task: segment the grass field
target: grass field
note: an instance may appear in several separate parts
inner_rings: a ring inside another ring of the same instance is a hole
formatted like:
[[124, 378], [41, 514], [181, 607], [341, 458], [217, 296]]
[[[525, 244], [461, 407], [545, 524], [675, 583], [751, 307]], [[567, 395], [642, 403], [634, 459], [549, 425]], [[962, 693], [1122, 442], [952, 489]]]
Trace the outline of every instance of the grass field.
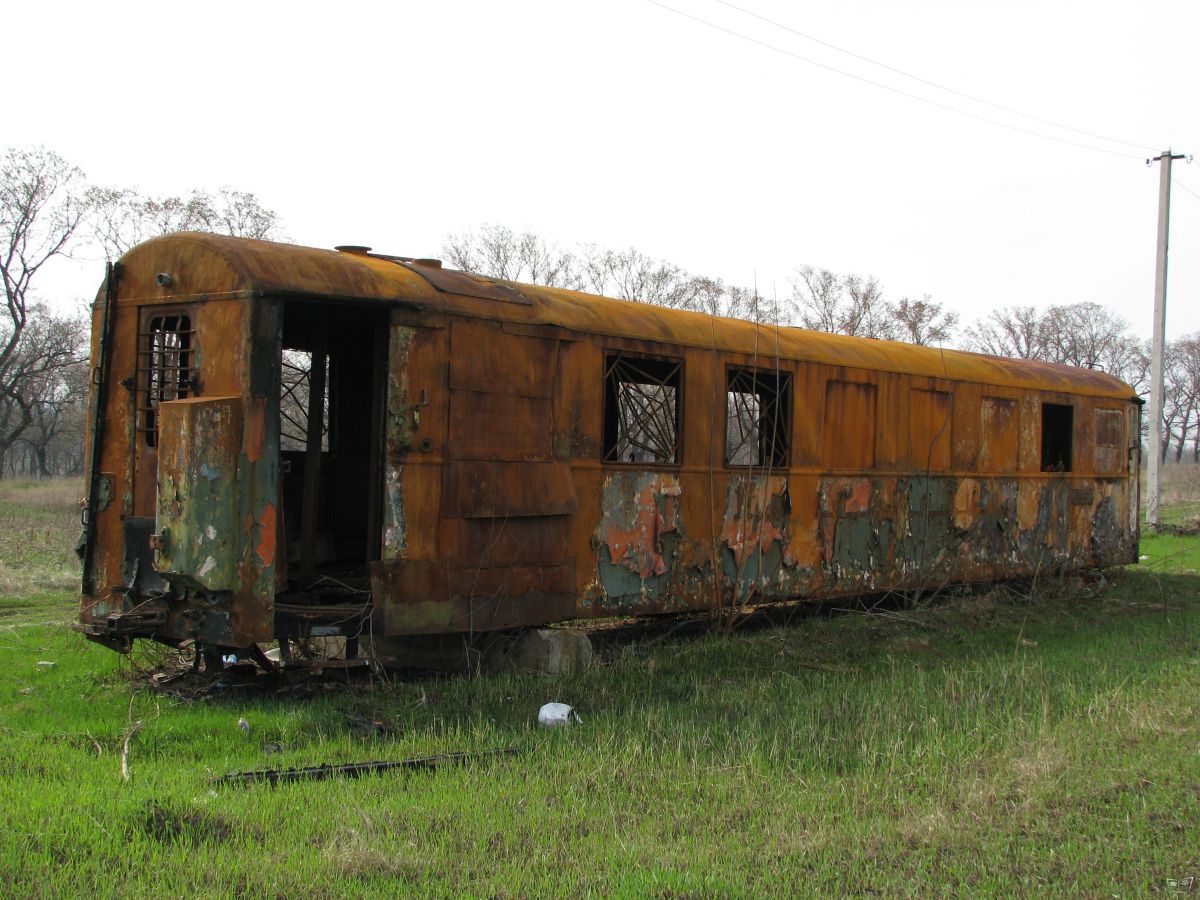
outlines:
[[[1033, 598], [1012, 588], [949, 598], [926, 610], [814, 614], [720, 636], [627, 639], [604, 646], [602, 667], [573, 677], [508, 676], [290, 685], [285, 691], [262, 691], [236, 683], [191, 701], [152, 689], [134, 661], [90, 645], [61, 625], [73, 614], [74, 495], [61, 487], [0, 485], [4, 579], [0, 587], [0, 830], [0, 896], [392, 896], [409, 894], [511, 896], [578, 894], [678, 896], [885, 893], [1131, 896], [1196, 892], [1200, 864], [1200, 537], [1146, 536], [1143, 565], [1106, 574], [1106, 584]], [[271, 786], [215, 787], [209, 777], [236, 770], [406, 757], [510, 746], [521, 755], [431, 772]], [[552, 733], [535, 727], [536, 709], [550, 699], [575, 704], [584, 724]], [[120, 772], [127, 737], [128, 781]]]

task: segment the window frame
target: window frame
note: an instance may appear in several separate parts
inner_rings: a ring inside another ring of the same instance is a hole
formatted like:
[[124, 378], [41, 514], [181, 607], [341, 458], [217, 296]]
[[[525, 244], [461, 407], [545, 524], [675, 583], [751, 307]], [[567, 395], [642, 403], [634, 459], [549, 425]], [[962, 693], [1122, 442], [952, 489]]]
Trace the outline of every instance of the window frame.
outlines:
[[[661, 355], [615, 348], [604, 350], [601, 386], [603, 396], [602, 409], [600, 462], [604, 465], [644, 468], [679, 469], [682, 465], [683, 454], [684, 356]], [[626, 460], [617, 455], [622, 443], [620, 409], [618, 392], [610, 388], [610, 382], [654, 386], [671, 387], [674, 391], [673, 426], [673, 460], [667, 462]], [[670, 373], [665, 379], [638, 381], [614, 381], [619, 373], [618, 366], [629, 361], [635, 368], [640, 361], [670, 367]], [[617, 408], [612, 406], [617, 399]]]
[[[194, 306], [151, 306], [142, 308], [139, 315], [135, 366], [134, 427], [135, 433], [141, 435], [142, 446], [153, 449], [158, 447], [159, 407], [161, 403], [198, 396], [200, 392], [199, 341]], [[155, 334], [183, 336], [187, 347], [155, 347]], [[186, 365], [177, 364], [170, 366], [154, 367], [155, 357], [168, 354], [186, 355]], [[186, 319], [186, 328], [155, 329], [151, 326], [157, 320], [173, 319]], [[164, 379], [160, 376], [157, 392], [154, 388], [153, 372], [175, 372], [173, 388], [166, 388]], [[179, 377], [186, 372], [186, 378]]]
[[[1075, 406], [1070, 403], [1060, 403], [1041, 400], [1040, 441], [1040, 472], [1047, 474], [1062, 474], [1074, 472], [1074, 460], [1076, 453], [1074, 429], [1075, 423]], [[1065, 417], [1065, 432], [1061, 418], [1053, 423], [1055, 437], [1066, 437], [1065, 462], [1047, 465], [1047, 458], [1053, 455], [1054, 446], [1048, 444], [1048, 421], [1052, 410], [1066, 411], [1053, 414]]]
[[[790, 470], [792, 455], [792, 429], [794, 406], [794, 372], [790, 369], [768, 368], [727, 363], [725, 367], [723, 464], [726, 468], [738, 470], [755, 469], [778, 471]], [[767, 420], [767, 416], [761, 412], [767, 405], [762, 398], [762, 392], [739, 390], [738, 394], [754, 394], [759, 397], [760, 414], [756, 422], [759, 432], [759, 461], [744, 463], [732, 461], [730, 449], [730, 397], [734, 392], [734, 378], [748, 376], [751, 380], [751, 387], [759, 383], [757, 379], [763, 375], [762, 385], [767, 386], [774, 382], [772, 392], [775, 398], [775, 408], [783, 412], [774, 419], [778, 424], [773, 430], [776, 446], [782, 443], [782, 452], [776, 451], [770, 454], [773, 458], [767, 462], [767, 430], [761, 427], [761, 423]]]

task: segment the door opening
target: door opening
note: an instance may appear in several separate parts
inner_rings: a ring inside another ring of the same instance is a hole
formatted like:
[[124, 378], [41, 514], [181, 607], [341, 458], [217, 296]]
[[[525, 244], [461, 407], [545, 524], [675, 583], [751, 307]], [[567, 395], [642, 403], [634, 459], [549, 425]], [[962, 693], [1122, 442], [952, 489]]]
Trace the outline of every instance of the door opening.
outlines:
[[284, 304], [280, 391], [280, 491], [287, 559], [285, 593], [322, 597], [369, 591], [368, 563], [379, 558], [382, 430], [382, 407], [385, 389], [386, 312], [358, 306], [291, 301]]

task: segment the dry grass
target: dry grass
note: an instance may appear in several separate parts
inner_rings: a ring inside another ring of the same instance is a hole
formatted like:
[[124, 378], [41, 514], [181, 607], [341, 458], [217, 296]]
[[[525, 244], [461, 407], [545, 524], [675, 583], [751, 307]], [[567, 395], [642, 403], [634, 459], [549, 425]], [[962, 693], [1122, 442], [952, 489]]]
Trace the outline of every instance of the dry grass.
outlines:
[[79, 501], [82, 494], [81, 479], [49, 479], [41, 481], [0, 481], [0, 615], [5, 611], [4, 601], [17, 601], [40, 595], [61, 595], [65, 598], [76, 593], [79, 587], [80, 563], [73, 550], [80, 533]]
[[[1200, 465], [1186, 464], [1168, 464], [1162, 468], [1161, 502], [1164, 508], [1162, 513], [1164, 522], [1175, 524], [1188, 523], [1200, 517]], [[1144, 504], [1147, 494], [1143, 478], [1142, 498]]]

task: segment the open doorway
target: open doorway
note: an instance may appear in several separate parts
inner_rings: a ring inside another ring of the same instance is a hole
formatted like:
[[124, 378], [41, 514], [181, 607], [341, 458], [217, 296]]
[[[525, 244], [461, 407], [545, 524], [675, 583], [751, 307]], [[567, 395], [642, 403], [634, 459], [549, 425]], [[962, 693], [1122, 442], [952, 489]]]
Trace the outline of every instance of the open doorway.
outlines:
[[291, 301], [284, 303], [280, 391], [280, 493], [286, 551], [286, 586], [284, 593], [318, 600], [369, 591], [368, 564], [380, 556], [380, 516], [383, 401], [385, 396], [387, 312], [362, 306]]

